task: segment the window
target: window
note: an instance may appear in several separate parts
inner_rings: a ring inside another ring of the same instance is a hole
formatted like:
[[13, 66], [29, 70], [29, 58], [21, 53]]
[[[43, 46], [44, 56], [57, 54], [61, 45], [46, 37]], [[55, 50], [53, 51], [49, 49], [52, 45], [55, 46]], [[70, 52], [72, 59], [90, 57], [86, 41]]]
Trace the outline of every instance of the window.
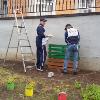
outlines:
[[79, 0], [79, 8], [86, 8], [86, 0]]
[[95, 0], [79, 0], [79, 8], [84, 8], [95, 7]]

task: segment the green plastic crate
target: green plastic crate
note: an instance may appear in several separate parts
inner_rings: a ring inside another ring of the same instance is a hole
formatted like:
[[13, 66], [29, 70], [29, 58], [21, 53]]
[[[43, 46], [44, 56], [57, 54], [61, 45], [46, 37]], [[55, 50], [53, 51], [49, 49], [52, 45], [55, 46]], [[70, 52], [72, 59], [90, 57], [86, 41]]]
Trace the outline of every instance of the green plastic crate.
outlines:
[[61, 47], [66, 47], [66, 45], [62, 45], [54, 44], [49, 44], [49, 47], [58, 47], [56, 48]]
[[[51, 58], [64, 59], [65, 55], [65, 53], [67, 45], [61, 45], [53, 44], [49, 44], [48, 51], [48, 57]], [[71, 60], [73, 60], [73, 54], [71, 54], [70, 59]], [[80, 59], [78, 56], [78, 61]]]

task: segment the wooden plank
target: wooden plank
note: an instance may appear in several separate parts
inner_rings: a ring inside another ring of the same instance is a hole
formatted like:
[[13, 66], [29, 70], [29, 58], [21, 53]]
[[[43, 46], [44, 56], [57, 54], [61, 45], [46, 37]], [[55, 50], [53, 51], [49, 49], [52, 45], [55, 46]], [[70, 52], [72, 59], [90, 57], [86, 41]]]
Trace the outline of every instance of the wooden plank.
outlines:
[[[48, 55], [48, 58], [52, 58], [59, 59], [64, 59], [66, 57], [63, 55]], [[73, 60], [73, 56], [70, 56], [69, 60], [70, 59], [72, 62]], [[78, 60], [80, 60], [80, 57], [78, 55]]]
[[53, 69], [52, 68], [56, 69], [63, 68], [63, 66], [60, 67], [60, 66], [48, 65], [48, 69], [49, 68]]
[[[60, 65], [62, 64], [58, 64], [54, 63], [56, 64], [50, 63], [49, 62], [48, 67], [53, 67], [57, 68], [65, 66], [63, 65], [65, 64]], [[73, 64], [68, 64], [68, 68], [72, 68], [73, 66]]]
[[[67, 52], [59, 51], [52, 51], [52, 50], [47, 53], [50, 55], [52, 55], [57, 56], [55, 55], [59, 56], [60, 55], [65, 56], [65, 53]], [[72, 52], [70, 55], [70, 57], [73, 57], [74, 56]]]
[[63, 63], [58, 63], [52, 62], [48, 62], [48, 66], [49, 65], [53, 66], [51, 65], [56, 66], [63, 66], [65, 64]]
[[[52, 61], [49, 60], [48, 63], [48, 67], [50, 67], [51, 66], [56, 68], [57, 67], [63, 67], [64, 65], [64, 60], [61, 60], [61, 62], [58, 62], [60, 60], [57, 59]], [[73, 64], [73, 62], [69, 61], [68, 66], [68, 68], [72, 68]], [[57, 61], [57, 62], [56, 62], [56, 61]]]
[[64, 59], [64, 56], [52, 56], [48, 55], [49, 58], [53, 58], [60, 59]]
[[[49, 47], [48, 48], [52, 49], [53, 48], [57, 48], [64, 49], [68, 46], [67, 45], [63, 45], [53, 44], [49, 44]], [[80, 45], [77, 46], [80, 48]]]
[[[52, 58], [48, 58], [48, 62], [52, 62], [59, 63], [64, 63], [64, 59], [58, 59]], [[73, 61], [69, 60], [69, 63], [73, 63]]]
[[60, 54], [63, 55], [61, 54], [65, 55], [65, 52], [63, 51], [56, 51], [50, 50], [52, 51], [48, 51], [48, 54], [53, 54], [51, 55], [56, 54]]
[[55, 58], [64, 59], [64, 55], [48, 55], [49, 58]]
[[48, 58], [48, 62], [60, 62], [58, 63], [63, 62], [64, 62], [64, 59], [58, 59], [52, 58]]
[[[51, 62], [53, 61], [50, 62], [49, 60], [48, 65], [54, 65], [63, 66], [64, 64], [64, 62]], [[73, 65], [73, 63], [69, 62], [68, 65]]]
[[[48, 55], [55, 56], [64, 56], [65, 58], [65, 52], [48, 52]], [[70, 56], [72, 58], [75, 56], [71, 53]]]
[[54, 51], [59, 51], [60, 53], [60, 51], [64, 52], [66, 50], [62, 48], [49, 48], [51, 47], [48, 48], [49, 52]]
[[54, 44], [49, 44], [50, 47], [66, 47], [68, 45], [64, 45]]
[[[51, 68], [56, 69], [64, 69], [64, 67], [62, 66], [58, 66], [52, 65], [48, 65], [49, 70], [50, 68], [53, 69]], [[73, 69], [73, 67], [71, 66], [69, 66], [68, 69]]]
[[[59, 70], [63, 70], [65, 68], [61, 67], [53, 66], [49, 66], [48, 69], [52, 69]], [[68, 72], [73, 72], [73, 67], [69, 67], [67, 68]], [[78, 67], [77, 71], [80, 71]]]

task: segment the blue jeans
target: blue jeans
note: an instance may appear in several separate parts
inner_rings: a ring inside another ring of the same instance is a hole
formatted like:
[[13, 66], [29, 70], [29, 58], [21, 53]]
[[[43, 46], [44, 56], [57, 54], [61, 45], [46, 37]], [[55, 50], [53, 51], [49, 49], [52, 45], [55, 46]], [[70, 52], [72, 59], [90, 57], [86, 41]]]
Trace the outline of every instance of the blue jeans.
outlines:
[[68, 63], [70, 56], [70, 54], [74, 53], [73, 54], [73, 71], [76, 72], [77, 71], [78, 61], [78, 53], [79, 55], [78, 50], [78, 45], [74, 44], [72, 44], [68, 45], [68, 47], [66, 49], [65, 57], [64, 62], [64, 72], [67, 72]]

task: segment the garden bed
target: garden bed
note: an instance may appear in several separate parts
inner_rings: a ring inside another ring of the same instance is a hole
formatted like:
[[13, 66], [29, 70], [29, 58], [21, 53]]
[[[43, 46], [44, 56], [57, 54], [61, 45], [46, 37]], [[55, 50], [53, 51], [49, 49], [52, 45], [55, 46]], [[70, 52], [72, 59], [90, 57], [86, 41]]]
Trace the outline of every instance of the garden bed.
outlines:
[[[45, 68], [45, 71], [43, 72], [36, 71], [36, 69], [35, 68], [28, 70], [25, 74], [24, 72], [22, 64], [22, 62], [12, 61], [7, 61], [5, 66], [2, 60], [0, 60], [0, 100], [57, 100], [58, 93], [61, 92], [66, 92], [68, 95], [68, 100], [83, 100], [82, 97], [82, 91], [81, 89], [86, 87], [88, 83], [89, 85], [92, 84], [100, 85], [100, 72], [87, 71], [79, 70], [81, 71], [77, 74], [79, 75], [72, 75], [72, 73], [66, 74], [68, 75], [63, 75], [60, 71], [54, 70], [52, 70]], [[26, 97], [25, 94], [25, 87], [30, 81], [34, 81], [36, 84], [35, 91], [34, 89], [33, 96], [31, 97]], [[6, 86], [7, 78], [10, 77], [14, 77], [15, 89], [10, 91], [8, 90], [7, 90]], [[50, 71], [54, 72], [54, 77], [48, 78], [48, 72], [50, 72]], [[90, 99], [85, 99], [88, 100]], [[96, 99], [99, 100], [100, 100], [100, 99]]]

